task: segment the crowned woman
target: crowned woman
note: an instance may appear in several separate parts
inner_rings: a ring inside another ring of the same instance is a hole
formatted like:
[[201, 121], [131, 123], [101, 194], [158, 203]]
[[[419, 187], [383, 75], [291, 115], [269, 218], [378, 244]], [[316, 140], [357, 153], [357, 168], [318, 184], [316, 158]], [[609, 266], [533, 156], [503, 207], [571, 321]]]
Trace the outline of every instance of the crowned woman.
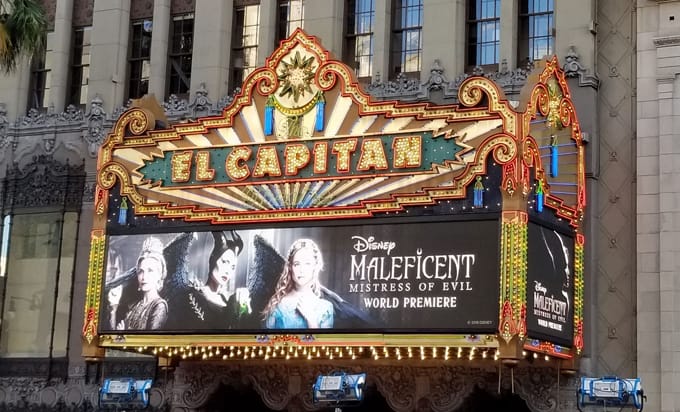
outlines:
[[138, 300], [129, 306], [124, 317], [116, 323], [116, 319], [112, 319], [111, 323], [116, 325], [116, 330], [153, 330], [163, 328], [167, 319], [168, 311], [168, 304], [160, 295], [167, 273], [166, 262], [163, 252], [164, 247], [162, 242], [157, 237], [149, 237], [144, 242], [136, 264], [136, 277], [140, 296]]

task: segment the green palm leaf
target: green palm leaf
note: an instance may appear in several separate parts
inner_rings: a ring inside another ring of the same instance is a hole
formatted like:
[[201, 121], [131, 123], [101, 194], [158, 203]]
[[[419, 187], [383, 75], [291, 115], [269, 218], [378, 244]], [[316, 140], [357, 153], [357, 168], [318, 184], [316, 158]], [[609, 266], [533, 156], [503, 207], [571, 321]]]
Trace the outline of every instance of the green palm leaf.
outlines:
[[0, 66], [6, 73], [15, 70], [19, 59], [24, 56], [31, 56], [43, 50], [45, 46], [45, 37], [47, 26], [47, 18], [44, 10], [38, 1], [32, 0], [0, 0], [0, 9], [2, 13], [0, 17], [0, 54]]

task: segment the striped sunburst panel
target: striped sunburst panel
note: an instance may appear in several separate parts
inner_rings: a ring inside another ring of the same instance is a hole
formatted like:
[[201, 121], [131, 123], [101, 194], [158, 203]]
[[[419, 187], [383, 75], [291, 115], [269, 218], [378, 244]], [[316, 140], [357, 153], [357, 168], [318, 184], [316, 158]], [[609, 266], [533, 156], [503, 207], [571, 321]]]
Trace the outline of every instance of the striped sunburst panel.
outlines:
[[[481, 78], [466, 82], [461, 90], [461, 105], [437, 106], [422, 103], [402, 104], [391, 101], [374, 102], [358, 86], [350, 69], [342, 63], [331, 59], [313, 38], [300, 31], [280, 46], [261, 68], [252, 73], [244, 82], [242, 91], [220, 116], [175, 125], [168, 130], [154, 130], [153, 111], [142, 107], [123, 113], [103, 147], [100, 159], [99, 186], [108, 189], [118, 180], [122, 191], [136, 206], [136, 213], [214, 222], [372, 216], [377, 211], [401, 210], [405, 205], [430, 204], [437, 200], [465, 197], [465, 189], [486, 167], [488, 156], [514, 156], [511, 140], [515, 125], [512, 109], [491, 81]], [[505, 148], [500, 155], [496, 149], [499, 145]], [[482, 102], [482, 90], [488, 99]]]

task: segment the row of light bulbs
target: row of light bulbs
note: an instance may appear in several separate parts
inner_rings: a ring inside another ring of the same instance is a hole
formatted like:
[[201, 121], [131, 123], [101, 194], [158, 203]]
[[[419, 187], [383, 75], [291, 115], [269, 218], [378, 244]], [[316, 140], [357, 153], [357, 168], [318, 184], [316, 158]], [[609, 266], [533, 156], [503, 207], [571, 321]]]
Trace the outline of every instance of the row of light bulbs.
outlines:
[[[318, 359], [328, 360], [341, 359], [396, 359], [445, 360], [465, 359], [469, 360], [482, 359], [498, 361], [499, 353], [495, 348], [473, 347], [432, 347], [420, 346], [410, 347], [319, 346], [297, 346], [293, 345], [263, 346], [204, 346], [200, 347], [184, 346], [179, 347], [171, 346], [148, 347], [144, 346], [136, 348], [137, 352], [173, 358], [197, 360], [265, 360], [276, 359], [280, 360], [301, 359], [313, 360]], [[538, 358], [538, 353], [528, 354], [524, 351], [523, 355]], [[545, 361], [550, 360], [549, 356], [545, 354]]]

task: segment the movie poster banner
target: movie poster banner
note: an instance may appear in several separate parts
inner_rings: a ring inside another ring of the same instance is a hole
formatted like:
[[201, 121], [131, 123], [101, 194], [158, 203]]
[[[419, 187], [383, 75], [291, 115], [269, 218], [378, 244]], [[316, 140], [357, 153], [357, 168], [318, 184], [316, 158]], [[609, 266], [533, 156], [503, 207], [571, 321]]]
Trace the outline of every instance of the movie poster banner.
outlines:
[[542, 339], [565, 346], [573, 346], [573, 322], [574, 310], [573, 303], [574, 289], [573, 282], [574, 238], [563, 234], [557, 231], [530, 222], [528, 226], [528, 245], [529, 249], [527, 275], [527, 329], [529, 337]]
[[499, 315], [499, 225], [497, 220], [484, 220], [258, 229], [108, 236], [106, 279], [103, 289], [100, 333], [171, 333], [175, 334], [312, 331], [319, 333], [420, 332], [449, 333], [495, 333]]

